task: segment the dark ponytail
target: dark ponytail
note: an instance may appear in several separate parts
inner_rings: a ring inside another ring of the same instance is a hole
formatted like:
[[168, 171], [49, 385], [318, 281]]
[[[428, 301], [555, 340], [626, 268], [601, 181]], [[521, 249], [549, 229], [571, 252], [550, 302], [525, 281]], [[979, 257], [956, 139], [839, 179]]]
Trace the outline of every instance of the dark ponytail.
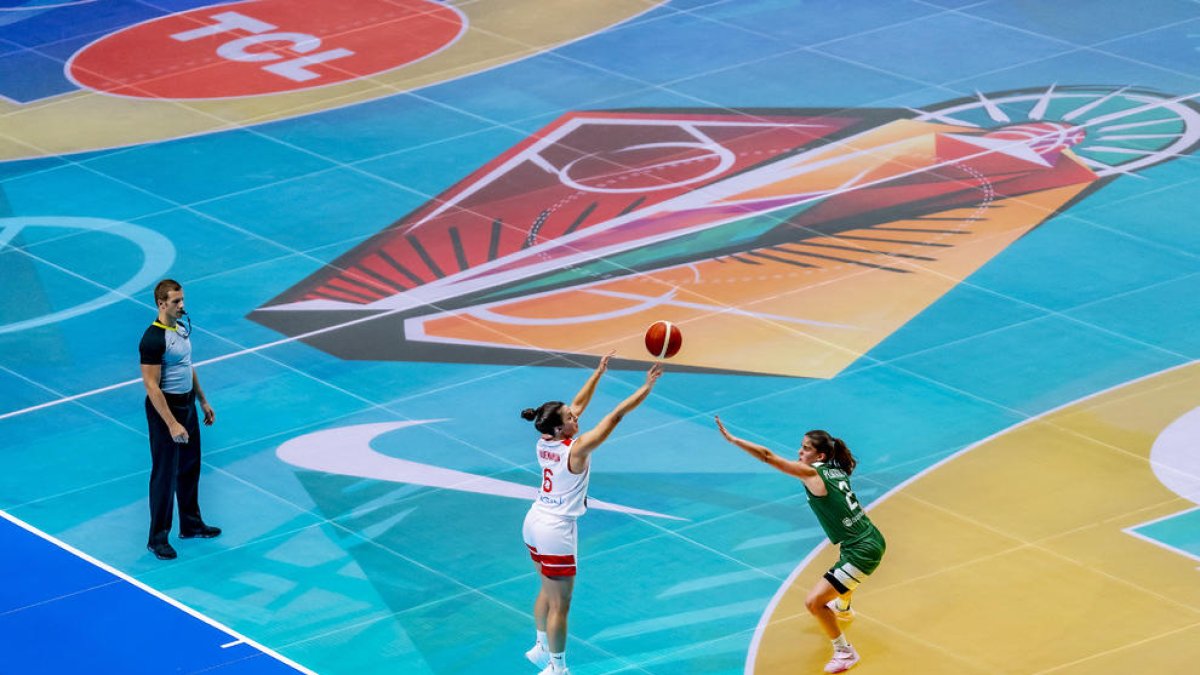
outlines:
[[852, 474], [857, 462], [848, 447], [843, 441], [822, 430], [811, 430], [804, 435], [810, 438], [815, 451], [824, 454], [830, 463], [848, 475]]
[[561, 408], [565, 404], [561, 401], [550, 401], [543, 404], [538, 408], [526, 408], [520, 413], [523, 419], [533, 422], [536, 429], [543, 434], [550, 436], [554, 436], [557, 430], [563, 423]]

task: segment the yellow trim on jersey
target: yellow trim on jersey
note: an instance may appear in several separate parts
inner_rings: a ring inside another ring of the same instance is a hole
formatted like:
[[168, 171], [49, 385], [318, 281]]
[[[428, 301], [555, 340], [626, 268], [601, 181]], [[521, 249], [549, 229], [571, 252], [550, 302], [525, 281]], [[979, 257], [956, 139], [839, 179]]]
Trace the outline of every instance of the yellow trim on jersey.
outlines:
[[177, 332], [177, 326], [168, 326], [156, 320], [151, 324], [154, 326], [173, 331]]

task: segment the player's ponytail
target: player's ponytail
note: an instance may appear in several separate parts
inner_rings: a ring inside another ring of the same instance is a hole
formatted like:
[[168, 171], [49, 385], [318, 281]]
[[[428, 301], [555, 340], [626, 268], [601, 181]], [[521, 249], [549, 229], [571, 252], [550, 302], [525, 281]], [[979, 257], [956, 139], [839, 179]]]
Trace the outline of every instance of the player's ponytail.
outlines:
[[522, 418], [533, 422], [536, 429], [545, 435], [554, 436], [557, 430], [563, 423], [561, 408], [565, 404], [561, 401], [550, 401], [543, 404], [538, 409], [528, 408], [524, 409], [521, 413]]
[[833, 463], [848, 475], [851, 475], [857, 463], [850, 450], [841, 438], [831, 437], [834, 449], [833, 452]]
[[857, 463], [847, 445], [839, 438], [835, 437], [823, 430], [811, 430], [804, 435], [811, 440], [813, 446], [816, 451], [825, 455], [825, 459], [848, 475], [852, 473]]

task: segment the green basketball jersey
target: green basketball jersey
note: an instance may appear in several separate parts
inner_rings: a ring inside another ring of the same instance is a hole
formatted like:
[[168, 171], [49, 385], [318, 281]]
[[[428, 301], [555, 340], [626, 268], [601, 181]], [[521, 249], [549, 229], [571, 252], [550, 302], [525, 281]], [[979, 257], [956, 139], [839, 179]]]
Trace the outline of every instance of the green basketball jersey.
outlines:
[[847, 474], [826, 461], [812, 464], [825, 484], [827, 494], [822, 497], [814, 496], [805, 484], [805, 489], [808, 494], [808, 502], [822, 527], [832, 543], [854, 542], [874, 532], [875, 528], [867, 516], [850, 487]]

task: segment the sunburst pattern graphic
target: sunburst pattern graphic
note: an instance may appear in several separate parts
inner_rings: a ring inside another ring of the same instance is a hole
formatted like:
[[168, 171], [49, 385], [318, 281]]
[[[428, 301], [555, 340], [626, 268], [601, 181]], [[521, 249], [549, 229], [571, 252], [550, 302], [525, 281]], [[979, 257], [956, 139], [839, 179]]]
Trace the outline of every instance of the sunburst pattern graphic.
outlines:
[[251, 318], [346, 358], [532, 363], [550, 354], [596, 356], [614, 348], [633, 355], [641, 328], [659, 319], [674, 321], [693, 337], [676, 362], [698, 369], [828, 378], [841, 371], [1024, 233], [1106, 181], [1193, 150], [1198, 110], [1186, 99], [1124, 89], [1050, 87], [989, 94], [919, 110], [619, 111], [569, 113], [254, 313]]

